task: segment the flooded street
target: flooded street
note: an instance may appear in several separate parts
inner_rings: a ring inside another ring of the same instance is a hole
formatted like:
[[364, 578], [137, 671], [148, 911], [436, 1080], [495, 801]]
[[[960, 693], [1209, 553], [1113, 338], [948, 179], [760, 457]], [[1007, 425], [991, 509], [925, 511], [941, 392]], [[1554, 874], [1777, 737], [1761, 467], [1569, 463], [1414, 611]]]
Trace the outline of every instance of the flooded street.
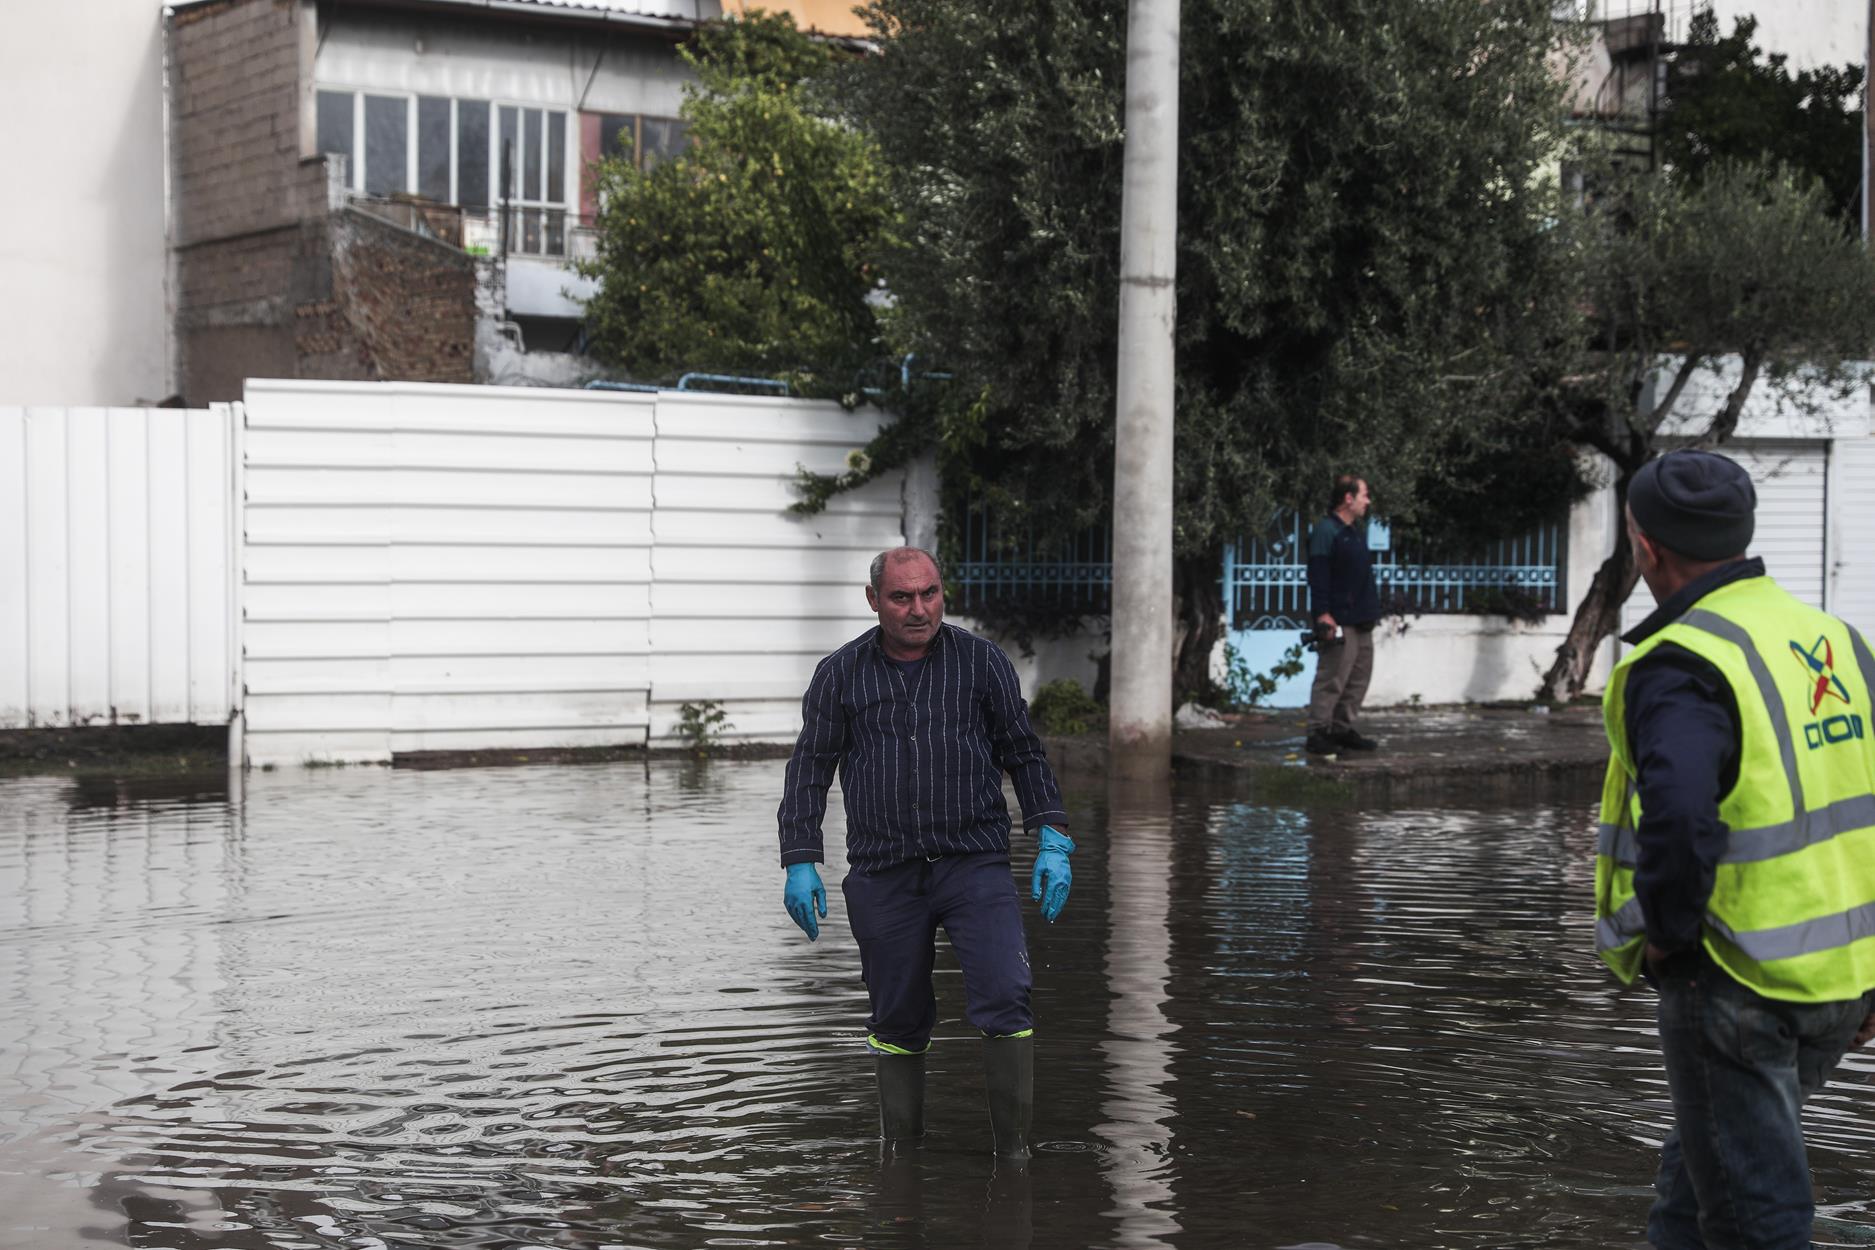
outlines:
[[[1032, 842], [1016, 850], [1037, 980], [1036, 1157], [1028, 1176], [993, 1175], [977, 1038], [964, 1022], [956, 964], [941, 950], [939, 1035], [929, 1062], [928, 1147], [913, 1166], [881, 1171], [858, 959], [841, 902], [838, 797], [829, 821], [831, 917], [810, 945], [782, 912], [774, 817], [783, 763], [658, 763], [428, 772], [367, 769], [251, 774], [240, 791], [145, 792], [38, 778], [0, 781], [0, 1246], [393, 1250], [397, 1247], [1625, 1247], [1639, 1245], [1667, 1105], [1647, 992], [1617, 995], [1591, 952], [1591, 801], [1459, 811], [1271, 808], [1184, 781], [1174, 797], [1065, 779], [1077, 852], [1073, 895], [1060, 923], [1043, 926], [1026, 898]], [[1808, 1113], [1824, 1245], [1875, 1243], [1875, 1104], [1869, 1056], [1854, 1053]]]

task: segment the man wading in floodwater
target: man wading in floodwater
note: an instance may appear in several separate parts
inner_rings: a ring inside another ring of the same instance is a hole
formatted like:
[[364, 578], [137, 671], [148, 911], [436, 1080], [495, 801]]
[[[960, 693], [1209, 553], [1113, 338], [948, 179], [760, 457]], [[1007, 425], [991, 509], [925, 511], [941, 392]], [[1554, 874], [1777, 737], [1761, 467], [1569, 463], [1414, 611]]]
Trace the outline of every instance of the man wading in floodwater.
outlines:
[[943, 926], [963, 971], [967, 1020], [982, 1033], [992, 1129], [998, 1156], [1025, 1159], [1032, 1104], [1033, 1020], [1030, 1009], [1031, 973], [1010, 859], [1010, 818], [1000, 787], [1003, 772], [1011, 774], [1027, 830], [1039, 831], [1030, 891], [1051, 923], [1060, 913], [1070, 891], [1069, 840], [1059, 790], [1028, 717], [1013, 668], [999, 647], [943, 621], [943, 593], [936, 559], [921, 549], [899, 547], [873, 559], [866, 597], [880, 624], [819, 662], [803, 700], [803, 727], [789, 764], [778, 817], [787, 912], [812, 940], [827, 912], [826, 893], [814, 865], [824, 859], [821, 827], [828, 789], [837, 768], [844, 796], [849, 868], [842, 886], [872, 1008], [867, 1043], [875, 1058], [882, 1136], [888, 1148], [914, 1144], [923, 1134], [924, 1059], [937, 1018], [932, 981], [936, 929]]
[[1631, 647], [1607, 682], [1603, 717], [1613, 751], [1603, 795], [1596, 873], [1598, 953], [1626, 983], [1644, 971], [1658, 991], [1658, 1026], [1675, 1124], [1663, 1145], [1647, 1239], [1662, 1250], [1798, 1250], [1812, 1244], [1813, 1196], [1799, 1113], [1849, 1048], [1875, 1034], [1875, 724], [1871, 724], [1875, 661], [1855, 629], [1785, 593], [1746, 552], [1754, 527], [1755, 491], [1743, 468], [1715, 453], [1677, 450], [1642, 467], [1628, 491], [1626, 525], [1641, 573], [1659, 607], [1624, 639]]

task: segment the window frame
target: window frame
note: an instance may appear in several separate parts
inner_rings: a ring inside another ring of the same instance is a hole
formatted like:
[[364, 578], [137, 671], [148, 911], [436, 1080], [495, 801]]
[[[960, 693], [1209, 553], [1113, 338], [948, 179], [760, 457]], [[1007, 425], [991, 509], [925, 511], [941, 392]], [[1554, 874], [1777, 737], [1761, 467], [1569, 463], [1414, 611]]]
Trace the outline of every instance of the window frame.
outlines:
[[[488, 204], [479, 206], [507, 236], [508, 251], [524, 255], [563, 257], [569, 254], [570, 217], [576, 222], [583, 179], [577, 154], [578, 110], [572, 107], [497, 97], [474, 97], [323, 82], [314, 83], [316, 109], [319, 94], [349, 95], [352, 119], [347, 188], [353, 195], [368, 196], [365, 118], [367, 96], [405, 101], [405, 146], [402, 185], [390, 194], [420, 195], [420, 98], [449, 100], [448, 177], [450, 206], [469, 211], [461, 202], [461, 105], [466, 102], [488, 106]], [[512, 197], [502, 176], [503, 108], [517, 110], [513, 179], [516, 192]], [[526, 119], [529, 112], [539, 113], [541, 135], [536, 187], [521, 187], [527, 162]], [[552, 174], [552, 118], [561, 118], [561, 200], [546, 199]], [[538, 248], [521, 248], [523, 217], [509, 215], [539, 212]], [[547, 227], [553, 213], [559, 214], [558, 251], [547, 250], [552, 231]]]

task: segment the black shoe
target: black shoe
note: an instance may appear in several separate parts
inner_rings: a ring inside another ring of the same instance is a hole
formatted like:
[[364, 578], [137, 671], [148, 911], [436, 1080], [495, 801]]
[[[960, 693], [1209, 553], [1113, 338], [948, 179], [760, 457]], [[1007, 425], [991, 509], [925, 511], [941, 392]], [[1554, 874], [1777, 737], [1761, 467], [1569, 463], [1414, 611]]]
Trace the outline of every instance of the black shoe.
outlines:
[[1379, 745], [1376, 740], [1366, 737], [1350, 726], [1334, 731], [1333, 740], [1341, 746], [1354, 751], [1375, 751]]
[[1341, 750], [1340, 740], [1328, 731], [1319, 729], [1310, 731], [1306, 739], [1305, 750], [1310, 754], [1334, 756]]

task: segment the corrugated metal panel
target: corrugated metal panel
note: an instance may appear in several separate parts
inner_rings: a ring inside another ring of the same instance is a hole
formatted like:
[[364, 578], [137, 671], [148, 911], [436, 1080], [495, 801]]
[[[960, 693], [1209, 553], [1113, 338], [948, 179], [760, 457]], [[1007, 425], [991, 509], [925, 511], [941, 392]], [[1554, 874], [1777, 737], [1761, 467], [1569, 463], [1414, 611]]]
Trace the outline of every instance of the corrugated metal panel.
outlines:
[[598, 745], [643, 741], [646, 723], [654, 396], [474, 387], [266, 382], [248, 384], [244, 578], [247, 751], [250, 761], [385, 760], [398, 751]]
[[875, 623], [863, 597], [868, 565], [877, 551], [903, 543], [902, 475], [892, 474], [833, 500], [824, 514], [806, 519], [786, 511], [799, 498], [792, 486], [799, 466], [827, 474], [844, 471], [846, 454], [869, 443], [882, 423], [876, 410], [848, 413], [836, 404], [767, 398], [667, 392], [658, 396], [658, 422], [652, 641], [652, 737], [669, 739], [685, 701], [716, 700], [725, 705], [734, 738], [788, 740], [798, 731], [800, 697], [817, 660]]
[[225, 406], [207, 410], [0, 408], [0, 585], [9, 588], [0, 603], [0, 727], [61, 726], [100, 723], [226, 723], [230, 714], [232, 654], [229, 617], [231, 526], [231, 415]]
[[1861, 437], [1838, 440], [1832, 447], [1832, 475], [1829, 490], [1830, 564], [1829, 610], [1853, 624], [1866, 636], [1875, 635], [1875, 505], [1875, 438]]
[[[1821, 441], [1788, 442], [1753, 441], [1727, 444], [1722, 452], [1747, 467], [1758, 491], [1757, 521], [1749, 554], [1764, 558], [1767, 570], [1787, 591], [1808, 604], [1824, 605], [1825, 489], [1829, 444]], [[1639, 584], [1623, 610], [1623, 632], [1641, 622], [1654, 608], [1653, 598], [1644, 584]]]

